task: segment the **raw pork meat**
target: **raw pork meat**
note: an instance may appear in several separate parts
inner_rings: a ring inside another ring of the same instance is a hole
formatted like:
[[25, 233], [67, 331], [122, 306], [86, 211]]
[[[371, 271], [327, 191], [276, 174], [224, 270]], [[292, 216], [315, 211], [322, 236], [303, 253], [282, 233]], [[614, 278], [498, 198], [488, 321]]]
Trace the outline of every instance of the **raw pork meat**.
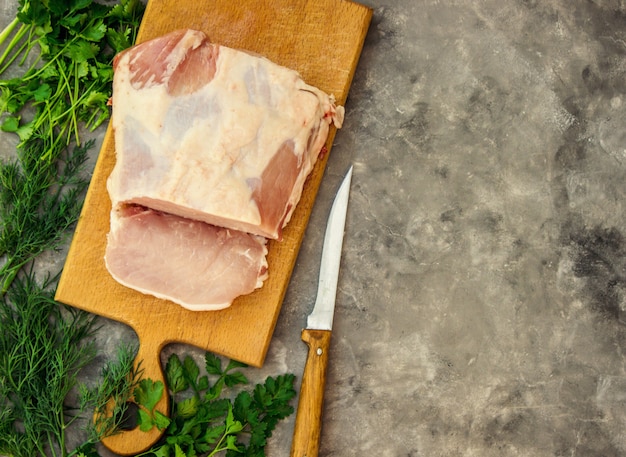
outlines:
[[249, 293], [262, 285], [267, 276], [266, 249], [266, 239], [241, 232], [213, 226], [199, 221], [195, 221], [137, 206], [118, 206], [111, 214], [111, 230], [108, 236], [105, 258], [108, 270], [117, 281], [136, 290], [170, 300], [192, 310], [215, 310], [228, 307], [237, 296]]
[[332, 97], [305, 83], [297, 73], [259, 56], [211, 43], [201, 31], [181, 30], [139, 45], [119, 55], [116, 60], [112, 102], [117, 162], [108, 182], [108, 188], [112, 201], [138, 204], [165, 212], [274, 239], [280, 239], [282, 232], [301, 196], [303, 186], [327, 138], [330, 123], [340, 126], [343, 119], [343, 107], [336, 106]]
[[169, 299], [192, 310], [219, 309], [230, 305], [233, 299], [261, 287], [267, 276], [266, 238], [281, 239], [283, 230], [300, 198], [304, 183], [326, 141], [330, 124], [340, 127], [343, 120], [343, 107], [335, 105], [333, 97], [305, 83], [296, 72], [275, 64], [262, 57], [210, 43], [202, 31], [180, 30], [133, 47], [116, 57], [112, 100], [116, 163], [107, 183], [112, 203], [111, 228], [107, 243], [105, 261], [112, 276], [120, 283], [141, 292]]

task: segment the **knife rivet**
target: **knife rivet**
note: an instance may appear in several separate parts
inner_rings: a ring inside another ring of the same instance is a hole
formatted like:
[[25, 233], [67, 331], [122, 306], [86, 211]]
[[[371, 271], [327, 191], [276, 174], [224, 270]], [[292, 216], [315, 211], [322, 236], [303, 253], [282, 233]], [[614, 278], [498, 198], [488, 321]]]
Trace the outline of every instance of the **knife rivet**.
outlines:
[[321, 356], [323, 352], [322, 348], [317, 348], [317, 351], [316, 352], [318, 356]]

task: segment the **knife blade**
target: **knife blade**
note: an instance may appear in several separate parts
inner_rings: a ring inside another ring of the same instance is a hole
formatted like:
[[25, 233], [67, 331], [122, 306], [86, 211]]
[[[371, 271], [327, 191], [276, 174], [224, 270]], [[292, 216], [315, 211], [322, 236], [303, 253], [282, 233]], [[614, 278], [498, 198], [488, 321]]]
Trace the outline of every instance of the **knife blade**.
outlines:
[[352, 172], [352, 167], [350, 167], [334, 199], [328, 220], [324, 239], [316, 300], [313, 310], [307, 319], [307, 326], [302, 331], [301, 337], [308, 347], [308, 352], [301, 384], [299, 400], [294, 429], [291, 451], [291, 457], [317, 457], [318, 453], [324, 392], [332, 327], [341, 254]]

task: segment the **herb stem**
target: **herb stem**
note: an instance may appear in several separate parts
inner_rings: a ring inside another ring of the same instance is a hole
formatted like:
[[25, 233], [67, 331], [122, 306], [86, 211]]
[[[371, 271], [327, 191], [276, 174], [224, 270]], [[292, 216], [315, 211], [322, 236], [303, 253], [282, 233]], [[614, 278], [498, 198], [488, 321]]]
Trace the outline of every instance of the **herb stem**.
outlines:
[[[30, 27], [25, 24], [21, 24], [18, 30], [6, 47], [4, 52], [0, 57], [0, 65], [4, 65], [4, 68], [8, 67], [22, 51], [27, 43], [23, 44], [9, 61], [5, 65], [5, 61], [17, 45], [24, 37], [30, 28]], [[20, 21], [16, 17], [0, 34], [0, 44], [4, 44]]]
[[21, 22], [16, 16], [0, 33], [0, 44], [3, 44], [4, 42], [13, 31], [17, 25], [21, 23]]

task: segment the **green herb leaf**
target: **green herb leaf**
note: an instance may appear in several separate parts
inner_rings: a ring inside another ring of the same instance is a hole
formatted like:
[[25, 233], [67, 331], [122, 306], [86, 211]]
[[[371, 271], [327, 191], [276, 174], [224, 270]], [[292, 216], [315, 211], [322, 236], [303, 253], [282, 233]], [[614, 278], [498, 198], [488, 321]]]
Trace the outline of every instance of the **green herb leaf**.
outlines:
[[107, 31], [107, 26], [105, 25], [103, 20], [100, 20], [86, 28], [78, 35], [88, 41], [97, 42], [101, 41], [104, 38]]
[[71, 0], [69, 3], [69, 7], [72, 12], [85, 9], [91, 5], [93, 0]]
[[15, 132], [17, 131], [19, 127], [20, 117], [18, 116], [7, 116], [4, 120], [0, 128], [2, 131], [9, 132]]
[[47, 0], [47, 6], [51, 13], [57, 16], [63, 16], [66, 12], [69, 6], [67, 0]]
[[52, 91], [50, 85], [46, 83], [40, 85], [33, 91], [32, 95], [35, 102], [42, 102], [49, 99], [51, 95]]
[[169, 457], [170, 455], [170, 448], [168, 445], [164, 445], [155, 450], [152, 450], [151, 453], [156, 457]]
[[78, 62], [85, 61], [89, 59], [94, 59], [99, 51], [99, 47], [91, 42], [83, 39], [81, 40], [77, 40], [73, 42], [67, 46], [66, 56], [70, 58], [74, 62]]
[[156, 429], [162, 430], [166, 429], [169, 425], [171, 421], [170, 420], [167, 416], [162, 413], [158, 411], [155, 411], [153, 417], [154, 425], [158, 428]]
[[211, 353], [206, 353], [205, 358], [205, 364], [206, 370], [209, 374], [216, 375], [221, 375], [222, 373], [221, 364], [221, 360], [215, 355]]
[[198, 379], [197, 386], [197, 390], [200, 391], [205, 391], [210, 388], [210, 384], [209, 380], [207, 376], [203, 376]]
[[162, 397], [164, 392], [164, 384], [160, 381], [153, 381], [150, 379], [143, 379], [135, 390], [134, 393], [134, 397], [137, 404], [144, 407], [148, 412], [152, 412], [159, 401]]
[[152, 418], [151, 414], [147, 411], [139, 408], [138, 413], [138, 422], [140, 430], [144, 432], [147, 432], [153, 429], [155, 425]]
[[235, 420], [233, 413], [232, 407], [230, 404], [229, 407], [226, 419], [226, 434], [236, 434], [242, 430], [243, 426], [241, 422]]
[[[64, 16], [58, 23], [64, 27], [70, 30], [74, 30], [80, 26], [80, 24], [88, 18], [88, 15], [85, 13], [81, 14], [78, 14], [70, 16]], [[50, 30], [51, 32], [51, 27]]]
[[175, 446], [175, 457], [187, 457], [187, 456], [183, 451], [181, 447], [177, 444]]
[[227, 387], [232, 387], [239, 384], [247, 384], [248, 380], [244, 374], [240, 372], [236, 372], [234, 373], [230, 373], [224, 376], [224, 381]]
[[199, 401], [198, 397], [194, 396], [187, 399], [183, 400], [177, 404], [177, 412], [180, 417], [184, 419], [189, 418], [194, 416], [198, 413], [199, 405]]
[[120, 52], [125, 49], [129, 47], [130, 43], [131, 28], [126, 28], [120, 31], [109, 29], [107, 30], [106, 35], [108, 43], [116, 52]]
[[200, 371], [194, 360], [189, 356], [185, 356], [183, 363], [183, 368], [186, 378], [191, 382], [195, 384], [196, 381], [199, 376]]
[[168, 359], [165, 372], [168, 386], [174, 394], [181, 392], [189, 388], [189, 384], [186, 378], [185, 378], [183, 366], [179, 358], [176, 354], [172, 354]]
[[[237, 445], [236, 446], [237, 437], [233, 435], [226, 437], [227, 446], [226, 444], [226, 449], [232, 450], [237, 452], [241, 452], [241, 451]], [[232, 433], [238, 433], [240, 430], [235, 431], [234, 429]]]
[[215, 444], [221, 439], [224, 434], [226, 429], [226, 424], [210, 428], [207, 428], [206, 432], [204, 436], [204, 440], [209, 444]]
[[35, 130], [34, 122], [32, 120], [31, 122], [21, 125], [15, 130], [15, 134], [16, 133], [20, 139], [21, 143], [23, 143], [32, 138]]

